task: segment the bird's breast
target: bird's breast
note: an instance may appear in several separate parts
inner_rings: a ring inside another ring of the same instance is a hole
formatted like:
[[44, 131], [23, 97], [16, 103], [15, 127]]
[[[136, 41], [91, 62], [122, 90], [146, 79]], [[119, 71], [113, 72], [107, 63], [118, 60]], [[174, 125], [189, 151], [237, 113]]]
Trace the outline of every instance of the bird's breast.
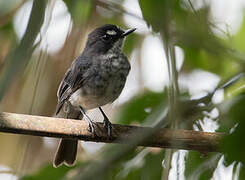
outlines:
[[75, 106], [82, 106], [85, 110], [96, 108], [112, 102], [120, 95], [123, 88], [125, 84], [127, 76], [129, 72], [130, 68], [129, 62], [125, 56], [122, 57], [107, 59], [96, 65], [93, 72], [94, 72], [92, 76], [88, 78], [81, 88], [74, 92], [70, 99], [71, 104]]

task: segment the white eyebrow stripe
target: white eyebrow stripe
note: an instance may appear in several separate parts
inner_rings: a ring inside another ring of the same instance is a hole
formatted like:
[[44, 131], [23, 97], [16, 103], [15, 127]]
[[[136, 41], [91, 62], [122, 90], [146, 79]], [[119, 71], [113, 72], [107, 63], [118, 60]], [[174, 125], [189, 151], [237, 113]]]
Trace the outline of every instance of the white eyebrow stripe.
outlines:
[[105, 32], [109, 35], [116, 35], [118, 33], [116, 31], [112, 30], [108, 30]]

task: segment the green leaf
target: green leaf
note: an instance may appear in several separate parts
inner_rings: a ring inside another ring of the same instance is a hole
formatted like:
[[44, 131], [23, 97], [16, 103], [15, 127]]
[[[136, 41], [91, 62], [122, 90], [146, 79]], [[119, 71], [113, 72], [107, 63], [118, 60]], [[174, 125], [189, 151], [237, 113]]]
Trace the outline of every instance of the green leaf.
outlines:
[[243, 21], [240, 29], [234, 37], [234, 46], [239, 50], [243, 52], [245, 52], [245, 48], [244, 44], [245, 40], [245, 10], [244, 12]]
[[245, 113], [244, 109], [245, 105], [245, 93], [244, 93], [234, 99], [232, 104], [225, 120], [229, 122], [233, 122], [237, 126], [230, 126], [230, 129], [233, 128], [232, 133], [228, 135], [223, 139], [222, 144], [222, 148], [224, 152], [226, 155], [226, 160], [228, 164], [230, 164], [235, 161], [245, 163], [245, 158], [244, 154], [245, 150], [245, 145], [241, 139], [241, 138], [245, 137], [245, 130], [244, 132], [245, 126], [245, 120], [244, 122]]
[[70, 167], [62, 166], [58, 168], [55, 168], [50, 164], [42, 168], [36, 173], [32, 175], [27, 175], [21, 178], [21, 180], [53, 180], [59, 180], [65, 177], [67, 173], [71, 170], [75, 168], [78, 164], [76, 164], [76, 166]]
[[240, 66], [237, 62], [230, 58], [219, 54], [213, 54], [208, 52], [203, 49], [185, 47], [183, 48], [185, 56], [184, 63], [182, 69], [184, 71], [190, 71], [194, 69], [200, 69], [214, 73], [224, 78], [230, 77], [231, 75], [235, 74], [240, 71], [241, 71], [242, 66]]
[[70, 12], [72, 18], [74, 22], [80, 24], [86, 21], [88, 18], [90, 14], [92, 6], [92, 2], [88, 0], [63, 0], [67, 7], [69, 12]]
[[140, 0], [139, 2], [142, 13], [144, 18], [148, 25], [152, 26], [153, 30], [156, 32], [157, 32], [161, 31], [163, 27], [166, 27], [169, 22], [167, 20], [169, 9], [168, 10], [168, 5], [169, 1], [167, 0], [154, 0], [154, 4], [152, 1], [146, 0]]
[[185, 69], [201, 69], [206, 70], [211, 72], [220, 73], [222, 72], [223, 68], [218, 68], [216, 67], [221, 67], [222, 63], [222, 61], [218, 61], [216, 60], [220, 57], [213, 55], [212, 55], [203, 50], [196, 48], [182, 48], [184, 49], [185, 57], [184, 65], [183, 65]]
[[114, 179], [123, 180], [148, 179], [161, 179], [162, 171], [162, 161], [164, 158], [164, 151], [158, 149], [146, 148], [127, 161], [123, 162], [120, 167], [114, 172]]
[[154, 109], [160, 105], [163, 107], [162, 109], [164, 109], [165, 104], [166, 106], [167, 100], [167, 94], [165, 91], [161, 93], [157, 93], [149, 91], [148, 91], [143, 94], [135, 97], [131, 100], [131, 101], [127, 103], [122, 107], [120, 112], [118, 116], [117, 122], [119, 122], [123, 124], [129, 124], [133, 122], [136, 122], [141, 123], [145, 120], [147, 116], [149, 116]]
[[161, 179], [162, 172], [163, 170], [162, 165], [162, 161], [164, 158], [164, 151], [160, 151], [159, 153], [149, 153], [142, 159], [142, 163], [141, 166], [137, 167], [131, 168], [129, 173], [125, 179], [123, 178], [125, 180], [146, 179], [144, 180], [151, 179]]
[[131, 35], [126, 38], [126, 42], [124, 43], [124, 47], [123, 49], [124, 53], [128, 55], [129, 56], [137, 45], [137, 44], [141, 44], [140, 42], [141, 40], [141, 36], [137, 35], [136, 33], [132, 33]]
[[185, 173], [186, 179], [193, 179], [204, 180], [211, 179], [216, 168], [220, 157], [221, 156], [216, 153], [209, 153], [207, 157], [206, 155], [205, 158], [201, 153], [193, 151], [189, 151], [189, 152], [186, 159], [185, 167]]

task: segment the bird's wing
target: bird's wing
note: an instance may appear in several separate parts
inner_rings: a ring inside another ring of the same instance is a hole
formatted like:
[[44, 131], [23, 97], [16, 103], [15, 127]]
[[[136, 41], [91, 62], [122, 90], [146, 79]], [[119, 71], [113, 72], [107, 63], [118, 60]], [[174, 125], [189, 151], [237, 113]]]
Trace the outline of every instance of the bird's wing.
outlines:
[[64, 80], [69, 76], [70, 76], [71, 71], [70, 67], [65, 74], [65, 75], [60, 84], [57, 92], [57, 96], [59, 101], [60, 101], [62, 97], [68, 89], [69, 88], [70, 88], [69, 84]]
[[66, 73], [60, 85], [57, 93], [58, 99], [58, 103], [56, 109], [56, 115], [57, 115], [65, 102], [69, 99], [73, 92], [74, 92], [81, 87], [82, 87], [83, 83], [83, 82], [86, 78], [89, 71], [90, 65], [91, 67], [91, 62], [89, 62], [89, 60], [80, 56], [73, 62], [71, 66]]
[[71, 69], [67, 69], [69, 70], [66, 72], [64, 77], [60, 84], [57, 92], [58, 102], [56, 108], [56, 116], [60, 111], [60, 110], [63, 106], [63, 105], [65, 102], [70, 96], [71, 91], [71, 87], [65, 80], [66, 78], [70, 76], [71, 72]]
[[82, 86], [84, 81], [88, 76], [88, 75], [91, 71], [92, 60], [84, 57], [77, 57], [79, 58], [75, 61], [73, 63], [71, 67], [71, 71], [70, 75], [65, 78], [65, 81], [69, 84], [72, 89], [73, 93], [74, 92]]

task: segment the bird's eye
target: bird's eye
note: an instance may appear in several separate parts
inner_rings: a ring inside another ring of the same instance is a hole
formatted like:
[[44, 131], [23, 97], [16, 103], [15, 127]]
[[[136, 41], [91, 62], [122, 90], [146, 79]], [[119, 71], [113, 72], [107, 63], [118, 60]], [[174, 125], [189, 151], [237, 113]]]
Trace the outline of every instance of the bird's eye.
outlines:
[[110, 40], [110, 36], [106, 34], [107, 35], [102, 36], [102, 39], [105, 41], [109, 41]]

